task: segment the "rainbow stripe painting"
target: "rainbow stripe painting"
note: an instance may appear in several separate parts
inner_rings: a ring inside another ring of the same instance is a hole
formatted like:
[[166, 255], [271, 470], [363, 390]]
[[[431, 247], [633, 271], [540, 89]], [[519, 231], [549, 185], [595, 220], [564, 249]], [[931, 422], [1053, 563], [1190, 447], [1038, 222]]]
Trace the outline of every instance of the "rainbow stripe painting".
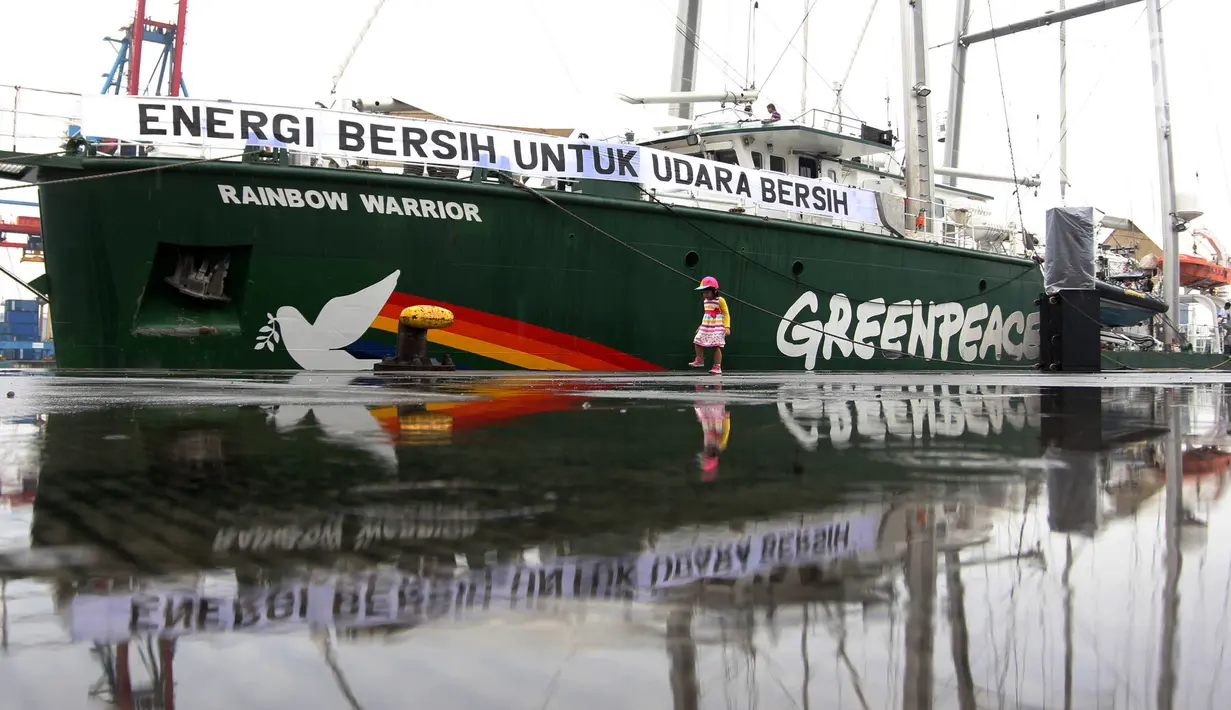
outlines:
[[[455, 322], [447, 328], [428, 331], [428, 341], [457, 352], [465, 352], [525, 369], [553, 371], [657, 371], [665, 369], [649, 362], [585, 339], [516, 320], [437, 300], [394, 291], [371, 325], [372, 329], [397, 334], [398, 317], [404, 308], [414, 305], [433, 305], [449, 309], [455, 315]], [[372, 342], [356, 344], [374, 355]], [[376, 346], [383, 354], [392, 355], [391, 348]]]

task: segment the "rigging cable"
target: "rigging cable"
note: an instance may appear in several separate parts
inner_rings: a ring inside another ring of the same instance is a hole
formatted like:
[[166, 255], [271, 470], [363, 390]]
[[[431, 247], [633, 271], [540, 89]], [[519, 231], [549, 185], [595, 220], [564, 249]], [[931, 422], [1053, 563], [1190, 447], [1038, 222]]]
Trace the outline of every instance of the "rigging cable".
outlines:
[[[823, 75], [822, 75], [800, 50], [796, 48], [796, 53], [800, 55], [806, 65], [824, 84], [848, 110], [851, 116], [857, 120], [862, 120], [850, 105], [839, 96], [832, 83]], [[787, 49], [794, 48], [794, 36], [793, 34], [783, 51], [783, 56]], [[772, 28], [778, 31], [779, 35], [783, 34], [768, 17], [767, 20]], [[804, 18], [806, 20], [813, 7], [810, 7]], [[781, 54], [774, 66], [775, 69], [782, 58]], [[804, 24], [801, 20], [800, 26], [796, 30], [796, 35]], [[768, 84], [769, 75], [767, 75], [765, 83], [763, 87]], [[770, 74], [773, 74], [772, 68]], [[871, 16], [868, 17], [870, 22]]]
[[[782, 51], [769, 72], [762, 86], [766, 86], [778, 66], [788, 50], [793, 47], [793, 42], [819, 0], [814, 0], [805, 13], [803, 18], [788, 40]], [[826, 81], [827, 86], [830, 83]]]
[[[673, 206], [661, 200], [654, 194], [639, 185], [641, 192], [668, 211], [672, 216], [683, 221], [696, 231], [713, 241], [720, 246], [752, 264], [796, 285], [800, 285], [812, 291], [831, 296], [841, 295], [854, 304], [867, 303], [871, 300], [862, 300], [814, 286], [795, 277], [787, 275], [750, 257], [745, 253], [738, 250], [709, 233], [687, 217], [677, 212]], [[1015, 282], [1026, 276], [1036, 273], [1038, 267], [1037, 263], [1031, 268], [1025, 268], [1019, 274], [983, 291], [949, 301], [958, 303], [968, 300], [981, 297]]]
[[[686, 40], [696, 49], [698, 53], [710, 60], [723, 74], [725, 78], [733, 81], [743, 88], [747, 88], [748, 78], [747, 74], [742, 74], [716, 50], [700, 38], [699, 32], [690, 38], [686, 30], [686, 23], [681, 21], [677, 13], [671, 10], [664, 0], [659, 0], [660, 5], [675, 18], [674, 26], [676, 33], [681, 35]], [[719, 62], [736, 75], [732, 77], [722, 66], [718, 66]], [[740, 81], [735, 81], [737, 76]]]
[[[993, 36], [993, 45], [1000, 88], [1005, 121], [1007, 138], [1012, 174], [1014, 181], [1014, 193], [1019, 213], [1019, 218], [1022, 231], [1026, 233], [1026, 227], [1021, 197], [1021, 187], [1018, 183], [1018, 176], [1015, 163], [1015, 155], [1012, 142], [1012, 138], [1006, 94], [1001, 66], [997, 38]], [[994, 20], [992, 16], [991, 0], [987, 0], [989, 15], [989, 22], [994, 26]]]
[[[1061, 141], [1067, 138], [1073, 118], [1081, 114], [1088, 105], [1095, 92], [1099, 87], [1106, 76], [1111, 63], [1112, 55], [1106, 51], [1099, 54], [1106, 61], [1098, 78], [1085, 97], [1076, 112], [1070, 112], [1066, 122], [1065, 133], [1056, 142], [1048, 156], [1039, 167], [1040, 171], [1049, 165], [1059, 148]], [[1146, 11], [1144, 8], [1130, 28], [1135, 28], [1145, 16]], [[1119, 35], [1119, 42], [1127, 41], [1128, 33]], [[1069, 187], [1073, 187], [1070, 182]]]
[[[779, 315], [763, 307], [730, 294], [730, 300], [767, 315], [781, 323], [788, 323], [795, 327], [811, 331], [826, 338], [847, 343], [852, 350], [862, 347], [884, 354], [886, 360], [912, 359], [927, 362], [947, 362], [947, 360], [909, 353], [904, 350], [890, 349], [827, 332], [824, 328], [820, 328]], [[530, 194], [567, 215], [601, 235], [640, 256], [694, 283], [696, 279], [691, 275], [677, 269], [613, 235], [560, 204], [540, 191], [523, 184], [519, 181], [498, 173], [501, 180]], [[977, 368], [1022, 370], [1035, 369], [1033, 365], [1014, 365], [973, 362], [966, 362], [961, 365]]]
[[[842, 80], [837, 86], [834, 112], [841, 112], [841, 106], [846, 104], [841, 97], [841, 93], [845, 88], [851, 74], [870, 25], [875, 13], [879, 0], [873, 0], [862, 29]], [[813, 72], [820, 73], [813, 68]], [[809, 69], [813, 66], [808, 63]], [[808, 58], [804, 57], [806, 63]]]
[[142, 173], [153, 172], [187, 166], [220, 161], [241, 157], [247, 153], [247, 151], [236, 154], [216, 157], [174, 162], [166, 164], [113, 172], [37, 182], [32, 184], [21, 182], [17, 185], [7, 186], [0, 186], [0, 191], [36, 187], [40, 188], [47, 186], [126, 176]]
[[[529, 4], [531, 12], [539, 24], [548, 43], [559, 64], [573, 88], [578, 100], [583, 100], [587, 99], [569, 68], [569, 62], [562, 52], [550, 28], [539, 12], [536, 0], [531, 0]], [[614, 135], [608, 131], [609, 126], [604, 122], [597, 124], [600, 131], [607, 136]]]

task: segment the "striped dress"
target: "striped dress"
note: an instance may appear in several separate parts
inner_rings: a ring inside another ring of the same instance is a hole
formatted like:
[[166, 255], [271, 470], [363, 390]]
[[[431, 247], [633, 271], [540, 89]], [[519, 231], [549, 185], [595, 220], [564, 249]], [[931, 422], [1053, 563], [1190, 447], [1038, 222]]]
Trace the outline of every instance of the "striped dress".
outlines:
[[725, 335], [724, 328], [730, 328], [730, 316], [725, 300], [721, 297], [710, 299], [704, 299], [704, 313], [703, 318], [694, 338], [694, 344], [708, 348], [725, 346]]

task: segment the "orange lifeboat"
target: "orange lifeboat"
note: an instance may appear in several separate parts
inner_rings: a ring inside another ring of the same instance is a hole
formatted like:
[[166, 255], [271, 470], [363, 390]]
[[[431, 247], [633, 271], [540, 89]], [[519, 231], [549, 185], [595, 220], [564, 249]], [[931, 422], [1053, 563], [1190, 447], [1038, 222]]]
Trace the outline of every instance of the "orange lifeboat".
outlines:
[[[1181, 457], [1182, 477], [1187, 483], [1207, 481], [1214, 478], [1214, 499], [1220, 499], [1225, 492], [1228, 481], [1231, 476], [1231, 453], [1215, 447], [1202, 447], [1185, 451]], [[1165, 475], [1165, 466], [1159, 466], [1163, 470]]]
[[[1216, 255], [1213, 261], [1191, 254], [1183, 254], [1179, 255], [1180, 267], [1180, 281], [1182, 286], [1191, 288], [1207, 290], [1225, 286], [1231, 284], [1231, 269], [1221, 264], [1222, 254], [1218, 244], [1210, 234], [1203, 230], [1194, 231], [1194, 237], [1203, 238], [1210, 246]], [[1162, 267], [1163, 259], [1160, 258], [1158, 264]]]
[[1204, 447], [1196, 449], [1190, 449], [1184, 452], [1182, 458], [1182, 469], [1184, 477], [1191, 477], [1217, 475], [1231, 473], [1231, 453], [1212, 447]]
[[1194, 255], [1181, 255], [1180, 256], [1180, 279], [1182, 286], [1199, 289], [1216, 288], [1231, 284], [1231, 269]]

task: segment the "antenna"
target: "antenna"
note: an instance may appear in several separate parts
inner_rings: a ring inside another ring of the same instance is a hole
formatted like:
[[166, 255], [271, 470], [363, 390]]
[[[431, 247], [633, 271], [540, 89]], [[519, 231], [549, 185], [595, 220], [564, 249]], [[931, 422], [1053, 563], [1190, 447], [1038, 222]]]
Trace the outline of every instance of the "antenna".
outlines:
[[748, 89], [756, 89], [756, 83], [754, 75], [755, 71], [756, 25], [756, 18], [755, 11], [759, 8], [759, 4], [758, 0], [750, 0], [748, 20], [748, 37], [746, 45], [746, 67], [745, 76], [748, 81]]

